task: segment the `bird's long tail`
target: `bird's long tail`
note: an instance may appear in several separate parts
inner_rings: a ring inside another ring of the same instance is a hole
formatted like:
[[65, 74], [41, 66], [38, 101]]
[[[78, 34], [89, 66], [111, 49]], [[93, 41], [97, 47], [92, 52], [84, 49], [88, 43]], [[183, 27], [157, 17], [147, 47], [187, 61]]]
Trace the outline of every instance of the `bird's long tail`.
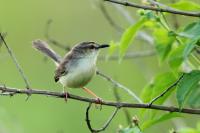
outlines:
[[37, 40], [33, 41], [33, 47], [44, 54], [52, 59], [56, 64], [57, 66], [61, 61], [63, 59], [59, 56], [61, 55], [59, 55], [51, 48], [50, 47], [45, 41], [40, 40]]

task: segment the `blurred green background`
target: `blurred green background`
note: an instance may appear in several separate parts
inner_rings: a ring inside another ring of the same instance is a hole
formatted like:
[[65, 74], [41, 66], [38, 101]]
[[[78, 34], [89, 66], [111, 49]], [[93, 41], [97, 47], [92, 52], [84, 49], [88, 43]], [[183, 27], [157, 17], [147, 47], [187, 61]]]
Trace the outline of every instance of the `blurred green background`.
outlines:
[[[54, 82], [53, 78], [55, 67], [51, 60], [44, 61], [44, 56], [32, 48], [31, 42], [36, 39], [44, 39], [44, 32], [46, 23], [49, 19], [53, 20], [50, 31], [50, 35], [62, 43], [68, 45], [73, 45], [80, 42], [92, 40], [101, 43], [108, 43], [112, 40], [119, 40], [120, 36], [109, 24], [104, 17], [102, 13], [96, 5], [96, 1], [92, 0], [35, 0], [0, 0], [0, 31], [7, 32], [6, 40], [8, 44], [14, 52], [30, 82], [32, 88], [45, 89], [56, 91], [62, 91], [62, 86]], [[46, 132], [50, 133], [89, 132], [85, 120], [85, 111], [88, 104], [68, 99], [67, 104], [63, 99], [59, 99], [48, 97], [32, 95], [28, 101], [25, 101], [27, 95], [17, 95], [13, 97], [0, 97], [0, 133], [41, 133]], [[163, 72], [169, 68], [159, 65], [157, 57], [153, 56], [128, 60], [123, 60], [119, 65], [118, 61], [106, 61], [104, 60], [98, 61], [98, 68], [105, 73], [129, 88], [139, 95], [143, 87], [151, 80], [153, 76], [162, 71]], [[0, 50], [0, 83], [10, 87], [23, 88], [25, 87], [24, 83], [11, 59], [3, 45]], [[113, 86], [108, 82], [97, 76], [86, 86], [94, 91], [97, 95], [106, 100], [115, 100], [113, 93]], [[91, 122], [94, 127], [101, 127], [113, 110], [113, 108], [103, 106], [102, 111], [92, 108]], [[109, 133], [116, 132], [119, 125], [127, 126], [126, 119], [121, 110], [105, 132]], [[125, 28], [130, 25], [108, 4], [106, 5], [110, 12], [119, 24]], [[163, 132], [176, 126], [172, 121], [162, 123], [147, 130], [147, 132], [155, 132], [156, 128], [163, 126]], [[131, 48], [136, 51], [141, 50], [147, 50], [150, 45], [143, 41], [136, 40]], [[182, 126], [189, 125], [193, 125], [198, 118], [194, 116], [186, 115], [188, 122], [182, 121]], [[118, 89], [123, 101], [134, 102], [130, 96], [120, 89]], [[68, 91], [74, 94], [90, 97], [78, 88], [74, 90], [70, 89]], [[52, 45], [51, 46], [62, 55], [66, 52]], [[132, 116], [137, 114], [138, 109], [132, 109], [130, 112]], [[131, 16], [138, 18], [134, 9], [131, 9]], [[108, 51], [104, 50], [100, 55], [106, 55]]]

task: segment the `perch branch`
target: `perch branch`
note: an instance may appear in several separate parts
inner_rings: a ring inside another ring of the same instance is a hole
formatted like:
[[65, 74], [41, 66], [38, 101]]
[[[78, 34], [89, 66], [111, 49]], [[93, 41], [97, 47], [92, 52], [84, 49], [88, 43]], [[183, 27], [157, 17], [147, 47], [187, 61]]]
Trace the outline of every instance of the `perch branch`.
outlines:
[[[172, 106], [154, 105], [149, 106], [149, 104], [138, 104], [123, 102], [118, 102], [106, 101], [102, 101], [102, 105], [110, 106], [120, 108], [138, 108], [151, 109], [165, 111], [171, 112], [175, 112], [191, 114], [196, 114], [200, 115], [200, 109], [196, 109], [184, 108], [180, 110], [179, 108]], [[66, 94], [64, 93], [57, 92], [44, 90], [34, 89], [20, 89], [3, 86], [0, 86], [0, 91], [1, 89], [2, 93], [12, 93], [13, 95], [13, 96], [17, 94], [34, 94], [48, 96], [52, 96], [58, 98], [65, 98]], [[79, 101], [92, 103], [96, 103], [96, 99], [93, 99], [79, 96], [71, 94], [68, 94], [68, 98], [71, 99]]]

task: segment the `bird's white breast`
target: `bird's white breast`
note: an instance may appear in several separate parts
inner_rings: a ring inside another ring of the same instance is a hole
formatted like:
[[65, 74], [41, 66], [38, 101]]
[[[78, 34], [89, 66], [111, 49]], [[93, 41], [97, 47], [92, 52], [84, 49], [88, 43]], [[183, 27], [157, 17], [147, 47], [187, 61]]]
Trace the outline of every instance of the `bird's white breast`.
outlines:
[[70, 64], [68, 73], [67, 74], [67, 75], [61, 77], [59, 81], [65, 86], [71, 88], [79, 88], [85, 86], [91, 79], [95, 73], [96, 71], [96, 57], [90, 56], [89, 57], [77, 59], [75, 63]]

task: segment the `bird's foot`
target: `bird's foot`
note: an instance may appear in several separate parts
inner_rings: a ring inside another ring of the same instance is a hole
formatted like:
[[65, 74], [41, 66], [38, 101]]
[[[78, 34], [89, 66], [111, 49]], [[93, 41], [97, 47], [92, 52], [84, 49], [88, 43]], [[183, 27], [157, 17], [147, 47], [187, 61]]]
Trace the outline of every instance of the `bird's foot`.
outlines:
[[[102, 108], [102, 106], [103, 100], [101, 98], [97, 97], [95, 101], [96, 108], [98, 109], [98, 107], [101, 111]], [[99, 108], [97, 105], [100, 105]]]
[[64, 94], [64, 99], [66, 103], [68, 99], [68, 93], [67, 92], [63, 92]]

